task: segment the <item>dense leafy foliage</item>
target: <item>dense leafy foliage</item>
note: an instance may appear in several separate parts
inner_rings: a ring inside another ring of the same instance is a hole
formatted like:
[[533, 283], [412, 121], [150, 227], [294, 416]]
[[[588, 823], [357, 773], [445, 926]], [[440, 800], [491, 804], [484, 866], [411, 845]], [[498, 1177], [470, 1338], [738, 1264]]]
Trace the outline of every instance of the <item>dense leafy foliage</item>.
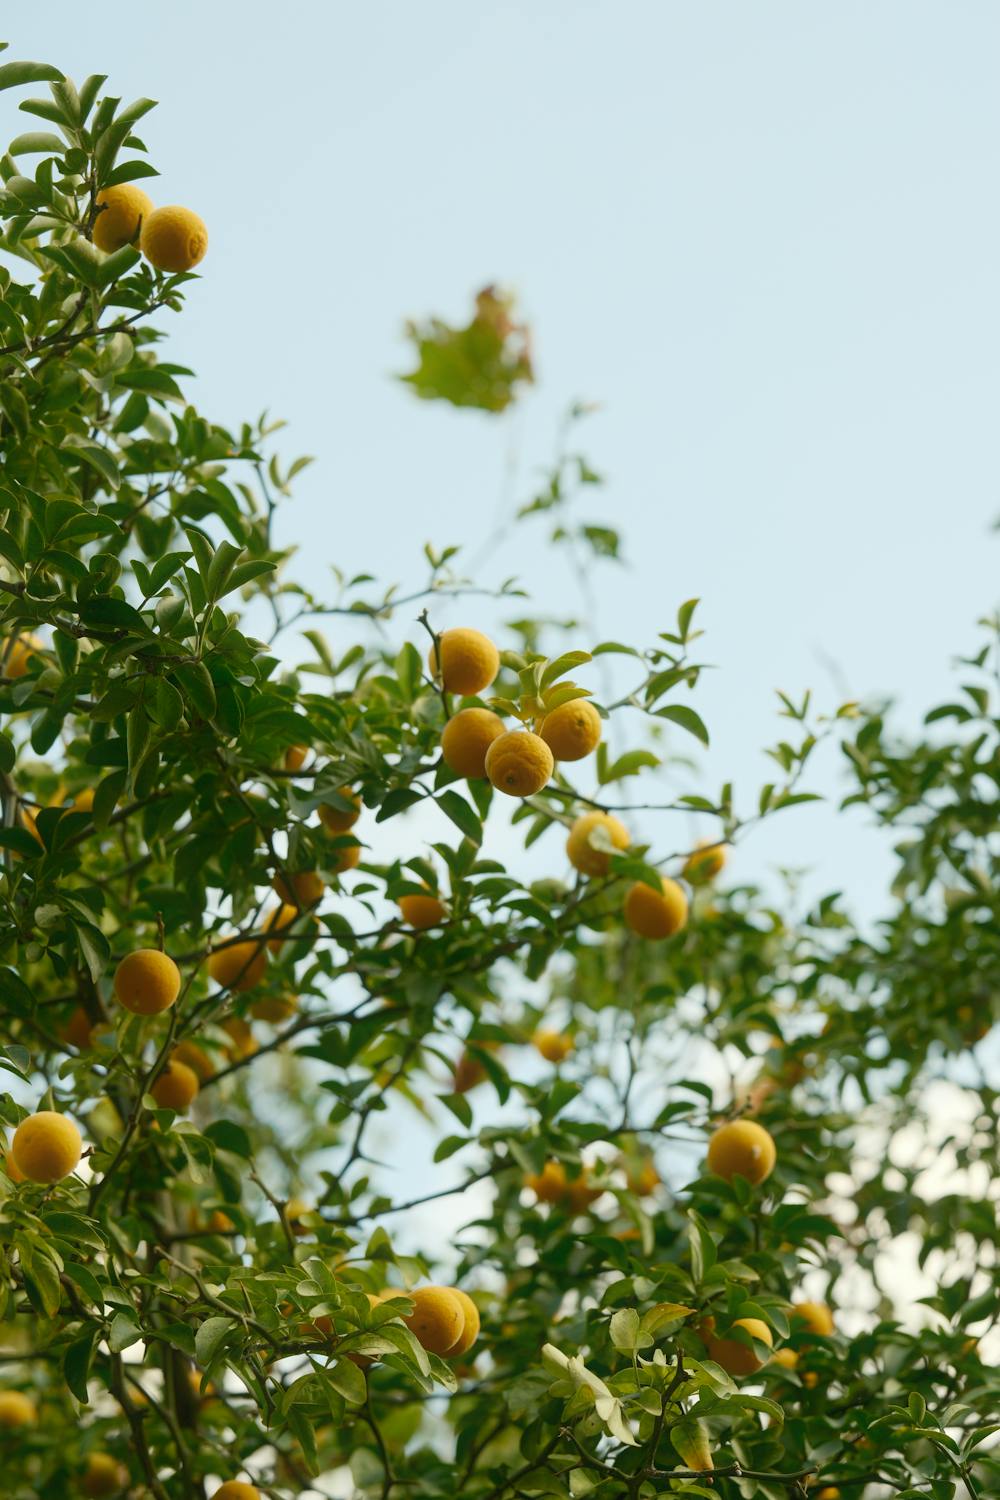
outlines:
[[[160, 358], [152, 313], [182, 308], [187, 275], [157, 272], [131, 243], [104, 255], [92, 243], [103, 190], [153, 175], [134, 130], [151, 101], [122, 106], [95, 76], [77, 88], [50, 66], [0, 65], [0, 88], [48, 81], [49, 93], [21, 104], [47, 127], [18, 137], [1, 161], [0, 432], [3, 873], [0, 879], [0, 1065], [16, 1082], [0, 1102], [9, 1135], [30, 1112], [53, 1109], [78, 1121], [87, 1147], [79, 1169], [51, 1186], [0, 1173], [0, 1349], [4, 1388], [32, 1398], [34, 1421], [0, 1403], [2, 1494], [15, 1500], [74, 1492], [199, 1497], [219, 1480], [252, 1479], [263, 1494], [291, 1498], [333, 1473], [336, 1493], [413, 1500], [704, 1495], [986, 1496], [1000, 1492], [996, 1449], [997, 1098], [986, 1077], [999, 998], [997, 622], [921, 741], [900, 742], [881, 716], [850, 704], [825, 717], [787, 698], [774, 778], [749, 808], [676, 789], [707, 730], [692, 703], [699, 676], [692, 600], [650, 647], [558, 637], [518, 599], [518, 618], [503, 629], [500, 676], [476, 703], [529, 728], [588, 689], [570, 678], [605, 669], [616, 686], [601, 707], [624, 751], [559, 764], [542, 790], [517, 802], [450, 771], [439, 753], [443, 725], [462, 704], [431, 672], [445, 600], [466, 595], [463, 624], [475, 625], [479, 592], [457, 574], [454, 549], [427, 549], [428, 579], [407, 594], [342, 577], [329, 601], [297, 585], [271, 527], [298, 469], [268, 456], [266, 423], [227, 432], [188, 405], [188, 370]], [[843, 744], [852, 804], [892, 829], [900, 858], [884, 921], [859, 929], [840, 895], [795, 920], [739, 876], [739, 847], [754, 823], [811, 796], [801, 781], [820, 739]], [[525, 332], [491, 289], [467, 329], [415, 328], [419, 395], [500, 411], [532, 373]], [[432, 1354], [381, 1291], [413, 1289], [440, 1265], [476, 1299], [483, 1331], [460, 1360]], [[390, 1196], [369, 1145], [374, 1127], [411, 1109], [437, 1125], [439, 1147], [411, 1195]], [[572, 486], [598, 480], [584, 460], [566, 455], [524, 516], [556, 513], [552, 543], [614, 558], [615, 532], [570, 518]], [[157, 1015], [133, 1014], [115, 998], [115, 967], [138, 949], [165, 949], [181, 971], [180, 999]], [[777, 1146], [775, 1171], [759, 1184], [707, 1170], [704, 1146], [721, 1121], [761, 1124]], [[687, 925], [666, 942], [638, 938], [622, 918], [634, 882], [658, 891], [663, 873], [683, 882]], [[407, 1208], [464, 1193], [477, 1216], [458, 1244], [407, 1242]], [[595, 835], [598, 875], [568, 872], [565, 831], [587, 810], [631, 816], [629, 846]], [[517, 842], [544, 850], [552, 877], [525, 885], [497, 854]], [[163, 1102], [173, 1058], [201, 1076], [190, 1115]], [[915, 1235], [935, 1292], [908, 1298], [902, 1240]], [[689, 863], [692, 817], [731, 859]], [[954, 1159], [946, 1196], [928, 1178], [921, 1142]], [[407, 921], [407, 896], [440, 898], [426, 929]], [[313, 625], [340, 616], [338, 656]], [[945, 1121], [928, 1101], [940, 1090], [963, 1106]], [[413, 810], [436, 819], [429, 846], [413, 833]], [[95, 1489], [96, 1455], [110, 1455], [109, 1489]], [[671, 793], [657, 769], [667, 744]]]

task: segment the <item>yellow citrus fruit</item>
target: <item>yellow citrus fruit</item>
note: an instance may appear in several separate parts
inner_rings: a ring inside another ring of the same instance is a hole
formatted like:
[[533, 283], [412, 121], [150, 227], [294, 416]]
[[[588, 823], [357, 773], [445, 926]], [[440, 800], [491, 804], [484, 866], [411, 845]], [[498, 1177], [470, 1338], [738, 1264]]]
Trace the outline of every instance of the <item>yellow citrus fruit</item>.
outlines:
[[331, 852], [329, 860], [330, 865], [336, 875], [342, 874], [351, 869], [356, 868], [360, 861], [363, 846], [355, 840]]
[[31, 633], [14, 637], [12, 641], [4, 641], [0, 647], [0, 674], [12, 679], [22, 677], [27, 673], [32, 657], [42, 650], [42, 644], [38, 638]]
[[280, 906], [274, 909], [263, 922], [263, 929], [269, 932], [274, 931], [281, 935], [270, 939], [267, 945], [271, 952], [280, 953], [283, 943], [287, 940], [288, 932], [299, 916], [299, 909], [294, 905], [282, 902]]
[[[755, 1349], [735, 1339], [716, 1337], [714, 1333], [714, 1319], [708, 1319], [705, 1325], [706, 1330], [705, 1339], [709, 1357], [732, 1376], [746, 1376], [755, 1373], [766, 1362], [759, 1358]], [[746, 1331], [753, 1339], [765, 1344], [770, 1349], [773, 1345], [773, 1338], [770, 1328], [760, 1320], [752, 1317], [736, 1319], [732, 1326]]]
[[614, 816], [598, 811], [593, 811], [580, 816], [574, 821], [567, 839], [566, 850], [571, 863], [579, 872], [592, 877], [607, 875], [610, 865], [610, 855], [605, 849], [594, 847], [590, 836], [599, 830], [616, 850], [624, 851], [629, 847], [630, 839], [629, 832], [623, 823]]
[[317, 810], [319, 818], [327, 832], [334, 834], [346, 833], [356, 824], [361, 813], [363, 804], [359, 795], [350, 788], [344, 787], [339, 789], [337, 795], [343, 800], [351, 804], [350, 810], [326, 803], [320, 805]]
[[583, 758], [595, 750], [601, 739], [602, 723], [600, 714], [589, 700], [582, 698], [563, 703], [546, 715], [539, 729], [540, 736], [548, 745], [557, 761], [575, 761]]
[[26, 1178], [32, 1182], [50, 1184], [62, 1180], [76, 1168], [82, 1153], [82, 1140], [76, 1125], [64, 1115], [51, 1111], [41, 1111], [21, 1121], [17, 1128], [11, 1147], [11, 1154], [16, 1165]]
[[258, 1049], [258, 1044], [247, 1021], [240, 1017], [232, 1016], [222, 1022], [222, 1028], [230, 1038], [233, 1045], [227, 1051], [231, 1060], [245, 1058], [253, 1055]]
[[791, 1320], [795, 1324], [804, 1326], [811, 1333], [826, 1337], [831, 1336], [834, 1331], [834, 1321], [832, 1311], [826, 1304], [804, 1301], [793, 1305], [791, 1312]]
[[715, 878], [725, 866], [727, 854], [725, 846], [720, 843], [703, 842], [689, 855], [683, 867], [683, 876], [693, 885], [707, 882]]
[[297, 1236], [303, 1236], [311, 1232], [302, 1222], [303, 1216], [314, 1212], [313, 1206], [300, 1197], [294, 1196], [285, 1203], [284, 1216], [293, 1233]]
[[128, 1470], [110, 1454], [102, 1453], [93, 1453], [88, 1456], [86, 1467], [80, 1481], [81, 1492], [90, 1500], [102, 1500], [102, 1497], [117, 1496], [128, 1482]]
[[254, 941], [235, 943], [217, 950], [210, 955], [208, 962], [208, 974], [220, 987], [244, 992], [254, 987], [262, 979], [267, 963], [266, 946]]
[[562, 1162], [552, 1160], [546, 1162], [541, 1174], [529, 1174], [525, 1179], [525, 1185], [532, 1189], [540, 1201], [567, 1207], [574, 1213], [582, 1213], [600, 1194], [600, 1190], [589, 1186], [589, 1174], [585, 1165], [577, 1177], [570, 1179]]
[[322, 898], [326, 888], [320, 876], [314, 871], [300, 871], [284, 875], [276, 874], [272, 881], [272, 886], [283, 902], [307, 908], [317, 904]]
[[92, 788], [84, 788], [73, 797], [71, 806], [73, 810], [81, 812], [90, 812], [93, 807], [95, 796], [95, 790]]
[[654, 1192], [661, 1182], [660, 1176], [654, 1164], [650, 1159], [637, 1165], [627, 1165], [626, 1170], [627, 1181], [629, 1189], [638, 1196], [647, 1196]]
[[572, 1052], [574, 1045], [573, 1037], [550, 1028], [543, 1028], [536, 1031], [532, 1039], [534, 1046], [545, 1059], [553, 1063], [559, 1063]]
[[37, 1420], [37, 1412], [34, 1402], [20, 1391], [0, 1391], [0, 1428], [16, 1428], [34, 1424]]
[[841, 1490], [836, 1486], [826, 1486], [816, 1494], [815, 1500], [841, 1500]]
[[446, 909], [442, 901], [435, 894], [406, 894], [398, 899], [398, 903], [403, 921], [414, 929], [423, 930], [442, 923], [446, 915]]
[[159, 1107], [172, 1110], [176, 1113], [185, 1113], [200, 1090], [199, 1077], [190, 1066], [171, 1057], [163, 1071], [152, 1085], [149, 1091]]
[[195, 1073], [201, 1083], [214, 1075], [215, 1067], [210, 1056], [202, 1047], [190, 1040], [184, 1040], [176, 1045], [171, 1054], [171, 1059], [178, 1063], [183, 1063]]
[[250, 1006], [250, 1013], [254, 1018], [274, 1024], [278, 1024], [289, 1019], [296, 1011], [298, 1007], [298, 1000], [296, 996], [284, 995], [263, 998], [252, 1002]]
[[170, 273], [187, 272], [199, 263], [206, 253], [208, 241], [206, 226], [199, 216], [188, 209], [177, 206], [166, 206], [154, 210], [143, 222], [140, 239], [141, 251], [155, 268]]
[[776, 1163], [776, 1150], [774, 1140], [763, 1126], [751, 1120], [736, 1120], [723, 1125], [714, 1131], [708, 1143], [707, 1164], [710, 1172], [729, 1180], [738, 1175], [743, 1177], [753, 1185], [758, 1185], [770, 1175]]
[[799, 1356], [797, 1352], [786, 1346], [779, 1349], [773, 1353], [771, 1363], [776, 1364], [787, 1370], [794, 1370], [799, 1363]]
[[[465, 1094], [487, 1079], [487, 1071], [479, 1056], [464, 1050], [455, 1066], [453, 1077], [453, 1092]], [[498, 1051], [498, 1043], [483, 1042], [478, 1044], [481, 1048], [491, 1051]]]
[[119, 963], [114, 976], [115, 993], [122, 1006], [134, 1014], [145, 1016], [158, 1014], [171, 1007], [177, 999], [181, 989], [181, 976], [175, 963], [165, 954], [153, 949], [140, 949], [129, 954]]
[[16, 1163], [10, 1150], [8, 1149], [3, 1157], [3, 1167], [6, 1174], [11, 1181], [15, 1183], [21, 1183], [27, 1180], [24, 1173], [20, 1170]]
[[304, 764], [309, 752], [307, 746], [293, 745], [287, 748], [284, 754], [283, 765], [285, 770], [293, 772], [301, 769]]
[[415, 1289], [408, 1294], [414, 1305], [412, 1313], [403, 1319], [422, 1346], [429, 1352], [442, 1356], [449, 1353], [464, 1337], [466, 1315], [462, 1304], [451, 1288], [440, 1286], [429, 1286]]
[[472, 1347], [479, 1335], [481, 1326], [479, 1310], [470, 1296], [461, 1289], [453, 1287], [449, 1289], [461, 1306], [463, 1314], [463, 1330], [457, 1342], [448, 1351], [449, 1358], [465, 1355]]
[[554, 770], [554, 762], [551, 750], [542, 738], [529, 730], [506, 731], [494, 740], [488, 748], [485, 758], [486, 773], [493, 786], [508, 795], [523, 798], [539, 792], [548, 782]]
[[231, 1480], [226, 1482], [214, 1492], [213, 1500], [261, 1500], [259, 1491], [254, 1485], [241, 1481]]
[[78, 1005], [73, 1011], [65, 1025], [61, 1028], [59, 1033], [60, 1039], [66, 1041], [82, 1052], [90, 1047], [93, 1024], [90, 1017], [82, 1005]]
[[146, 193], [133, 183], [110, 186], [98, 194], [96, 202], [100, 210], [95, 219], [93, 231], [93, 243], [103, 252], [110, 253], [134, 242], [142, 224], [154, 211], [153, 203]]
[[662, 940], [673, 936], [685, 927], [688, 913], [687, 899], [682, 889], [675, 881], [664, 876], [660, 893], [643, 882], [636, 882], [628, 891], [624, 906], [624, 915], [627, 926], [638, 936], [652, 940]]
[[432, 676], [440, 680], [447, 691], [466, 696], [479, 694], [492, 684], [500, 669], [499, 653], [493, 642], [478, 630], [466, 628], [453, 628], [444, 631], [430, 649], [428, 663]]
[[446, 765], [457, 775], [470, 779], [483, 779], [486, 775], [486, 756], [491, 744], [504, 733], [503, 722], [497, 714], [485, 708], [471, 707], [459, 711], [445, 725], [441, 738], [441, 752]]

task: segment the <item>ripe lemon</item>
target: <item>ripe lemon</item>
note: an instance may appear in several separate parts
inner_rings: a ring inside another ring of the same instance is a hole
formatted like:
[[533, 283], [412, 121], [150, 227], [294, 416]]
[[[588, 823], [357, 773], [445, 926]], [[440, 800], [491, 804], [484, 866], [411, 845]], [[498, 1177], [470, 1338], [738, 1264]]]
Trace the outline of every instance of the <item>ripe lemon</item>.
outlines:
[[470, 779], [481, 779], [486, 777], [486, 756], [491, 744], [504, 733], [503, 722], [497, 714], [485, 708], [471, 707], [459, 711], [445, 725], [441, 738], [442, 756], [447, 766], [457, 775]]
[[335, 873], [339, 875], [357, 867], [360, 861], [362, 850], [361, 844], [355, 840], [331, 852], [328, 862]]
[[540, 1054], [548, 1061], [554, 1063], [559, 1063], [573, 1051], [574, 1045], [573, 1037], [549, 1028], [543, 1028], [536, 1031], [532, 1039], [533, 1044]]
[[530, 731], [518, 730], [505, 732], [493, 741], [486, 752], [485, 769], [488, 777], [494, 787], [510, 796], [524, 798], [539, 792], [548, 782], [554, 770], [553, 752], [541, 737]]
[[10, 1150], [14, 1162], [26, 1179], [37, 1183], [52, 1184], [68, 1176], [76, 1168], [82, 1153], [82, 1140], [76, 1125], [64, 1115], [51, 1111], [41, 1111], [21, 1121], [17, 1127]]
[[183, 1062], [171, 1057], [163, 1071], [152, 1085], [149, 1091], [159, 1107], [169, 1109], [178, 1114], [186, 1112], [201, 1088], [198, 1077], [192, 1068]]
[[[709, 1358], [719, 1364], [731, 1376], [746, 1376], [755, 1373], [766, 1362], [759, 1358], [755, 1349], [735, 1339], [716, 1337], [714, 1333], [714, 1319], [707, 1319], [705, 1340]], [[770, 1350], [773, 1346], [773, 1338], [770, 1328], [761, 1320], [752, 1317], [736, 1319], [732, 1328], [742, 1328], [755, 1340], [765, 1344]]]
[[289, 1019], [298, 1009], [298, 997], [290, 995], [283, 995], [263, 998], [252, 1002], [250, 1006], [250, 1014], [255, 1018], [276, 1025]]
[[841, 1500], [841, 1490], [836, 1486], [826, 1486], [816, 1494], [815, 1500]]
[[261, 1500], [259, 1491], [254, 1485], [241, 1481], [231, 1480], [224, 1483], [214, 1492], [213, 1500]]
[[116, 1496], [125, 1488], [129, 1477], [126, 1468], [111, 1455], [104, 1453], [93, 1453], [88, 1456], [86, 1468], [80, 1480], [80, 1491], [90, 1500], [102, 1500], [102, 1497]]
[[453, 628], [444, 631], [432, 646], [428, 656], [428, 666], [433, 677], [440, 680], [447, 691], [466, 696], [474, 696], [484, 691], [498, 675], [500, 664], [499, 653], [494, 643], [478, 630], [467, 628]]
[[128, 183], [109, 187], [101, 191], [96, 200], [100, 210], [95, 219], [93, 231], [93, 243], [103, 252], [110, 253], [134, 242], [142, 224], [154, 211], [153, 203], [146, 193], [134, 184]]
[[326, 888], [320, 876], [314, 871], [300, 871], [284, 875], [276, 874], [272, 881], [272, 886], [283, 902], [289, 904], [307, 908], [317, 904], [322, 898]]
[[442, 901], [435, 894], [406, 894], [398, 899], [398, 903], [403, 921], [416, 930], [424, 930], [439, 924], [445, 920], [446, 909]]
[[37, 1412], [34, 1402], [20, 1391], [0, 1391], [0, 1428], [12, 1429], [34, 1424], [37, 1420]]
[[208, 1053], [200, 1046], [191, 1040], [183, 1040], [175, 1046], [171, 1054], [172, 1061], [183, 1063], [195, 1073], [201, 1083], [214, 1075], [215, 1068], [212, 1060]]
[[363, 804], [359, 795], [348, 787], [338, 788], [337, 794], [342, 800], [351, 804], [350, 810], [331, 804], [321, 804], [317, 809], [319, 818], [327, 832], [334, 834], [346, 833], [354, 826], [360, 816]]
[[627, 1164], [626, 1169], [627, 1182], [630, 1191], [639, 1196], [650, 1196], [661, 1183], [660, 1176], [654, 1164], [650, 1159], [638, 1165]]
[[572, 825], [566, 844], [566, 852], [573, 867], [581, 873], [590, 876], [599, 877], [607, 874], [610, 866], [610, 855], [606, 849], [595, 847], [590, 838], [599, 831], [601, 838], [606, 837], [615, 850], [625, 851], [629, 846], [630, 836], [624, 824], [617, 817], [598, 811], [594, 811], [579, 816]]
[[657, 892], [643, 882], [636, 882], [630, 889], [625, 899], [624, 910], [625, 922], [632, 932], [645, 939], [660, 940], [671, 937], [685, 927], [688, 913], [688, 902], [683, 890], [675, 881], [664, 876], [661, 891]]
[[65, 1025], [59, 1031], [60, 1039], [68, 1042], [80, 1051], [88, 1050], [91, 1045], [91, 1036], [93, 1029], [93, 1023], [90, 1017], [82, 1005], [77, 1005]]
[[0, 647], [0, 674], [12, 679], [22, 677], [27, 673], [32, 657], [42, 650], [42, 642], [31, 633], [14, 637], [12, 641], [4, 641]]
[[563, 703], [546, 715], [539, 729], [540, 736], [548, 745], [557, 761], [575, 761], [583, 758], [595, 750], [601, 739], [602, 723], [600, 714], [589, 700], [582, 698]]
[[440, 1286], [415, 1288], [409, 1295], [414, 1305], [413, 1313], [403, 1319], [423, 1347], [429, 1352], [442, 1356], [449, 1353], [464, 1338], [466, 1315], [462, 1303], [451, 1288]]
[[448, 1351], [449, 1357], [457, 1357], [466, 1354], [477, 1340], [480, 1332], [481, 1322], [478, 1308], [470, 1296], [461, 1289], [453, 1287], [449, 1289], [460, 1305], [463, 1313], [463, 1330], [457, 1342]]
[[794, 1370], [799, 1363], [799, 1356], [797, 1352], [787, 1346], [781, 1348], [774, 1352], [770, 1362], [788, 1370]]
[[115, 993], [122, 1006], [134, 1014], [145, 1016], [158, 1014], [171, 1007], [177, 999], [181, 989], [181, 976], [175, 963], [165, 954], [153, 949], [140, 949], [129, 954], [118, 965], [114, 978]]
[[222, 1022], [222, 1028], [231, 1039], [232, 1046], [226, 1050], [230, 1060], [248, 1058], [258, 1051], [258, 1044], [248, 1022], [241, 1017], [232, 1016]]
[[793, 1323], [804, 1326], [810, 1333], [829, 1338], [834, 1332], [834, 1321], [831, 1309], [826, 1304], [804, 1301], [793, 1305], [791, 1312], [791, 1319]]
[[141, 251], [155, 268], [170, 273], [188, 272], [203, 259], [207, 249], [208, 239], [206, 226], [199, 216], [188, 209], [177, 206], [166, 206], [154, 210], [143, 222], [140, 239]]
[[717, 877], [725, 866], [727, 855], [725, 846], [720, 843], [713, 843], [705, 841], [699, 844], [688, 857], [683, 867], [683, 875], [692, 885], [706, 883]]
[[546, 1163], [541, 1174], [529, 1174], [525, 1179], [525, 1185], [532, 1189], [540, 1201], [566, 1207], [576, 1214], [583, 1212], [600, 1194], [602, 1190], [593, 1188], [589, 1184], [589, 1174], [585, 1165], [577, 1177], [570, 1179], [562, 1162], [551, 1160]]
[[299, 912], [296, 906], [284, 902], [267, 916], [263, 924], [264, 929], [269, 932], [276, 931], [279, 935], [268, 940], [268, 948], [275, 953], [280, 953], [283, 943], [289, 935], [289, 930], [298, 918]]
[[307, 758], [309, 752], [307, 746], [293, 745], [287, 748], [284, 754], [283, 761], [284, 770], [295, 772], [302, 768]]
[[776, 1163], [776, 1150], [774, 1140], [766, 1129], [754, 1121], [736, 1120], [723, 1125], [712, 1134], [708, 1145], [707, 1164], [710, 1171], [728, 1180], [737, 1175], [744, 1177], [753, 1185], [758, 1185], [770, 1175]]
[[234, 944], [217, 950], [210, 955], [208, 962], [208, 974], [221, 988], [244, 992], [254, 987], [262, 979], [267, 963], [267, 952], [263, 945], [253, 940]]

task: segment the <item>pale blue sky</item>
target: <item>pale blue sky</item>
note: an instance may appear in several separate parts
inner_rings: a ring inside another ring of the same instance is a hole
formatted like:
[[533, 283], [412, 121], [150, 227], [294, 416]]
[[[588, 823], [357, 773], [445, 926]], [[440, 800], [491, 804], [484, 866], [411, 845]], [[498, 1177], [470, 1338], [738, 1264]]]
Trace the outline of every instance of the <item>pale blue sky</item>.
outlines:
[[[772, 689], [812, 686], [833, 702], [830, 659], [852, 697], [897, 691], [913, 715], [947, 692], [950, 657], [975, 645], [974, 619], [995, 604], [997, 479], [1000, 217], [995, 181], [1000, 13], [992, 3], [630, 3], [626, 0], [527, 0], [492, 8], [450, 0], [357, 4], [174, 3], [167, 7], [104, 0], [97, 9], [53, 0], [10, 19], [11, 54], [53, 61], [76, 76], [107, 70], [115, 92], [162, 101], [141, 130], [162, 173], [153, 197], [194, 206], [209, 223], [210, 249], [169, 353], [197, 370], [202, 410], [232, 422], [267, 407], [291, 420], [284, 451], [317, 454], [282, 522], [282, 539], [302, 542], [301, 572], [320, 588], [328, 562], [409, 582], [420, 579], [423, 541], [478, 543], [493, 521], [508, 454], [517, 458], [516, 496], [529, 494], [532, 464], [549, 456], [558, 415], [577, 396], [604, 405], [582, 432], [591, 460], [611, 481], [586, 508], [623, 526], [630, 568], [601, 571], [599, 631], [643, 643], [668, 626], [681, 599], [700, 594], [714, 673], [697, 700], [714, 733], [709, 790], [730, 773], [749, 799], [769, 773], [758, 747], [777, 736]], [[415, 402], [389, 377], [408, 362], [399, 327], [405, 315], [464, 315], [474, 289], [492, 279], [514, 286], [535, 328], [540, 384], [513, 419], [500, 422]], [[818, 862], [817, 884], [848, 886], [867, 904], [885, 867], [859, 814], [843, 829], [822, 810], [785, 814], [741, 856], [742, 868]], [[484, 569], [484, 580], [519, 572], [548, 613], [578, 608], [571, 579], [521, 530]]]

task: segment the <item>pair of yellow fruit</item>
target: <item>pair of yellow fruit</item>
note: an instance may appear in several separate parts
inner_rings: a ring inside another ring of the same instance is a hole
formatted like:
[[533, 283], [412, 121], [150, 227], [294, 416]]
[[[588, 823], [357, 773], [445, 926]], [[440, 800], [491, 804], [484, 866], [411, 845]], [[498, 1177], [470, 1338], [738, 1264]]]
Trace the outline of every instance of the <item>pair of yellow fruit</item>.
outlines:
[[[794, 1368], [799, 1359], [794, 1350], [782, 1349], [772, 1354], [774, 1338], [769, 1327], [762, 1320], [751, 1317], [736, 1319], [731, 1327], [742, 1329], [753, 1342], [748, 1343], [738, 1339], [717, 1336], [715, 1318], [710, 1316], [701, 1323], [699, 1331], [711, 1359], [735, 1378], [753, 1375], [771, 1359], [785, 1368]], [[819, 1336], [828, 1337], [834, 1332], [834, 1317], [829, 1307], [822, 1303], [803, 1302], [792, 1305], [791, 1325], [802, 1327]], [[757, 1345], [763, 1345], [769, 1353], [762, 1355]]]
[[133, 183], [111, 186], [97, 195], [98, 212], [94, 222], [93, 241], [99, 250], [109, 254], [135, 242], [138, 234], [140, 250], [155, 268], [172, 274], [190, 271], [202, 260], [207, 250], [208, 239], [206, 226], [199, 216], [186, 208], [174, 205], [156, 209], [147, 194]]
[[471, 1349], [480, 1332], [480, 1315], [476, 1305], [466, 1292], [456, 1287], [426, 1286], [403, 1293], [385, 1292], [379, 1300], [385, 1301], [404, 1294], [413, 1302], [413, 1312], [402, 1319], [426, 1351], [444, 1357], [460, 1357]]

